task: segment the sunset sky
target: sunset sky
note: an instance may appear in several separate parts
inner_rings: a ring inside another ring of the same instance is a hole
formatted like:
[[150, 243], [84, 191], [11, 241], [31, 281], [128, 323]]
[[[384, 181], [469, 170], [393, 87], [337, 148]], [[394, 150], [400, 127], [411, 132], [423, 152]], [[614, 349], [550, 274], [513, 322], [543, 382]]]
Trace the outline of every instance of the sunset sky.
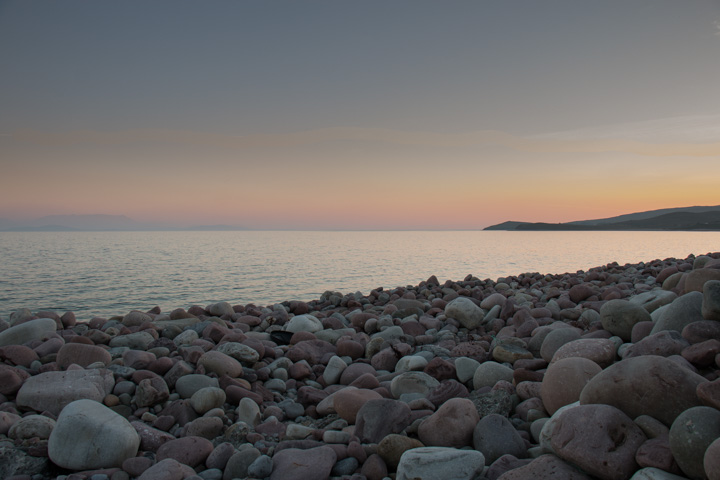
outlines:
[[0, 0], [0, 218], [19, 220], [57, 214], [117, 214], [148, 222], [239, 225], [260, 229], [476, 229], [507, 220], [557, 222], [605, 217], [660, 208], [720, 204], [720, 4], [717, 0], [501, 1], [408, 0], [248, 1], [75, 1]]

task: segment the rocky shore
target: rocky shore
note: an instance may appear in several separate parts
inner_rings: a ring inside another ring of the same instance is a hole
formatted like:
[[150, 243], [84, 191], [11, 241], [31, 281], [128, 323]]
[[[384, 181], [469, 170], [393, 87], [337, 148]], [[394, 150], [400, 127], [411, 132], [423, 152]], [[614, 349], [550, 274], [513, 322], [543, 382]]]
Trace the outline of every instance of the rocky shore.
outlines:
[[442, 480], [601, 479], [720, 479], [720, 252], [700, 256], [624, 265], [612, 264], [574, 273], [551, 275], [528, 273], [495, 280], [472, 278], [441, 283], [434, 276], [416, 286], [372, 290], [368, 295], [327, 292], [314, 302], [290, 301], [270, 306], [216, 304], [162, 312], [159, 308], [79, 322], [73, 313], [17, 311], [0, 320], [0, 478], [17, 480], [68, 479], [114, 480], [351, 479]]

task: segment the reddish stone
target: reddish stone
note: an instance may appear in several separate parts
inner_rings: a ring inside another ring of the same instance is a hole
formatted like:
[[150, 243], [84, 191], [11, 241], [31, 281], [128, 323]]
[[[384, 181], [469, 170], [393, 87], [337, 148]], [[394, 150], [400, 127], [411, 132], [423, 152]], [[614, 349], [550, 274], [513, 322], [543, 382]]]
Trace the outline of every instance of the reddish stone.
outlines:
[[640, 467], [646, 468], [649, 467], [656, 468], [678, 475], [682, 474], [673, 457], [670, 447], [668, 433], [658, 437], [650, 439], [643, 443], [638, 449], [635, 456], [636, 461]]
[[699, 367], [708, 367], [714, 364], [716, 355], [720, 354], [720, 341], [715, 339], [711, 339], [686, 347], [682, 352], [682, 356], [691, 363]]
[[700, 383], [697, 387], [696, 392], [698, 397], [704, 405], [712, 407], [720, 410], [720, 378], [712, 381]]
[[178, 439], [169, 441], [163, 444], [157, 451], [156, 457], [158, 462], [168, 458], [173, 459], [183, 464], [194, 468], [204, 462], [213, 450], [213, 445], [211, 441], [201, 437], [189, 436]]
[[336, 347], [328, 342], [320, 340], [307, 340], [299, 342], [291, 347], [286, 353], [287, 358], [294, 362], [305, 360], [312, 365], [321, 363], [321, 361], [326, 354], [336, 355]]
[[432, 377], [440, 381], [456, 378], [455, 366], [451, 363], [439, 357], [434, 357], [425, 367], [423, 371]]
[[72, 342], [64, 345], [59, 351], [57, 355], [56, 361], [61, 369], [65, 369], [72, 364], [76, 364], [85, 367], [97, 362], [101, 362], [105, 365], [109, 365], [112, 360], [110, 353], [105, 348], [98, 346]]
[[8, 361], [15, 365], [29, 368], [32, 362], [39, 360], [39, 356], [35, 351], [28, 347], [23, 345], [7, 345], [9, 346], [0, 347], [0, 360]]
[[361, 376], [365, 374], [370, 374], [376, 377], [376, 370], [371, 365], [363, 363], [353, 363], [347, 366], [343, 371], [341, 375], [340, 382], [341, 385], [348, 385], [350, 384]]
[[341, 357], [347, 356], [355, 360], [364, 356], [365, 351], [365, 347], [358, 342], [351, 340], [341, 340], [336, 343], [337, 351], [337, 355]]

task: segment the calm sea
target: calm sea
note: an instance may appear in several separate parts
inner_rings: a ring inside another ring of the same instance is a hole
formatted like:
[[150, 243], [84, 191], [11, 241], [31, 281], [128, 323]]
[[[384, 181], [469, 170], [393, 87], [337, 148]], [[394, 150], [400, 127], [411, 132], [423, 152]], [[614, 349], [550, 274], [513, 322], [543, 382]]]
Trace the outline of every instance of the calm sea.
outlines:
[[164, 311], [222, 301], [239, 304], [267, 305], [286, 300], [314, 300], [327, 290], [368, 293], [373, 288], [415, 285], [435, 274], [442, 283], [445, 279], [462, 280], [468, 273], [484, 279], [530, 272], [553, 273], [575, 272], [616, 261], [621, 264], [671, 257], [683, 258], [720, 250], [720, 232], [513, 232], [491, 231], [433, 232], [352, 232], [244, 231], [240, 232], [140, 232], [0, 233], [0, 317], [6, 318], [16, 309], [74, 311], [80, 320], [126, 313], [132, 309], [145, 310], [157, 305]]

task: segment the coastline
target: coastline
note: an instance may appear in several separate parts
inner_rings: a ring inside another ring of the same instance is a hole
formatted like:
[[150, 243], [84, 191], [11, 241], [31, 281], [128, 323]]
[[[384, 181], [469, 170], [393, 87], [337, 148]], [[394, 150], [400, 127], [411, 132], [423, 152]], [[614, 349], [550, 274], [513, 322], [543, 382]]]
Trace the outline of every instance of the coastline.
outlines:
[[[720, 456], [720, 430], [699, 433], [691, 439], [705, 448], [688, 452], [678, 446], [686, 439], [674, 423], [720, 424], [720, 252], [694, 257], [595, 267], [582, 272], [553, 275], [527, 273], [495, 280], [472, 278], [441, 283], [434, 276], [415, 286], [372, 290], [368, 295], [328, 292], [309, 302], [291, 300], [269, 307], [220, 303], [161, 312], [159, 308], [78, 322], [73, 313], [18, 311], [0, 321], [0, 452], [13, 460], [0, 467], [0, 478], [35, 474], [38, 478], [106, 476], [109, 480], [168, 478], [345, 478], [379, 480], [393, 473], [400, 479], [454, 472], [455, 478], [515, 479], [537, 477], [551, 471], [573, 472], [571, 478], [630, 478], [643, 469], [655, 468], [691, 478], [708, 473]], [[75, 438], [79, 430], [96, 431], [96, 446]]]

